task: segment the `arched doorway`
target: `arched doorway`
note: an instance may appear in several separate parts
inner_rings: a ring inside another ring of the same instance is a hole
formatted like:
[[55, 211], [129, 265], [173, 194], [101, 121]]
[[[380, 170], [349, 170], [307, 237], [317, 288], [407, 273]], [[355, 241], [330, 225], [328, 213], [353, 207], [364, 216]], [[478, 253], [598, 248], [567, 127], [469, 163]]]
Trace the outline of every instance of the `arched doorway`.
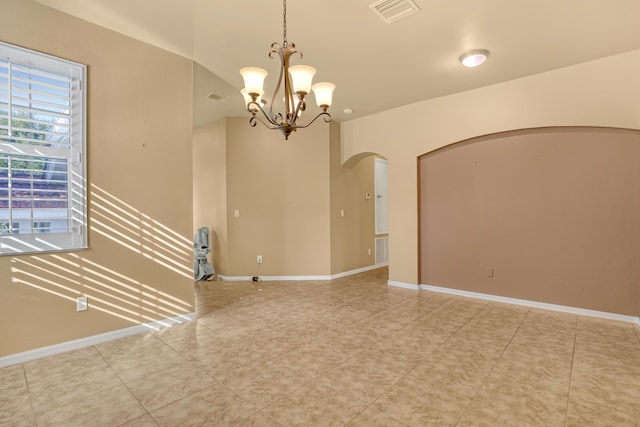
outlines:
[[386, 171], [387, 160], [375, 153], [362, 153], [349, 159], [343, 164], [333, 164], [332, 169], [331, 201], [332, 209], [332, 274], [338, 274], [373, 269], [388, 265], [388, 228], [387, 224], [388, 212], [388, 175]]

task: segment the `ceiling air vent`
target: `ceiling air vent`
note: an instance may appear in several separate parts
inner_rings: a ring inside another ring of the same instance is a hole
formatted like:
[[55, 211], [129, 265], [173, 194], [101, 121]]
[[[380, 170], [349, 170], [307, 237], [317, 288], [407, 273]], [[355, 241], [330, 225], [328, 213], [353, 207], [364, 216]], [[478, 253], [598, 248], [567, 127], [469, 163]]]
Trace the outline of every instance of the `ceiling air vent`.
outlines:
[[420, 10], [416, 4], [411, 0], [380, 0], [369, 6], [385, 23], [391, 23], [415, 13]]
[[216, 101], [220, 101], [224, 100], [228, 98], [228, 95], [217, 92], [213, 91], [215, 92], [211, 92], [208, 96], [208, 98]]

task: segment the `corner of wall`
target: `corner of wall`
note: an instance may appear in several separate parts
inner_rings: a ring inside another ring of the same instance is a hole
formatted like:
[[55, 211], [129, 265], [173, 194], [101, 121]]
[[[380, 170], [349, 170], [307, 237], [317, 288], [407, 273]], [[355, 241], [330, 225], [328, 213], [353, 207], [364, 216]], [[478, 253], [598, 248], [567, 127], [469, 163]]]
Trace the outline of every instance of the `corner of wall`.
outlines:
[[227, 274], [228, 269], [227, 208], [227, 184], [226, 119], [221, 119], [202, 126], [194, 130], [193, 171], [194, 228], [205, 226], [209, 227], [210, 231], [212, 254], [212, 262], [217, 274]]

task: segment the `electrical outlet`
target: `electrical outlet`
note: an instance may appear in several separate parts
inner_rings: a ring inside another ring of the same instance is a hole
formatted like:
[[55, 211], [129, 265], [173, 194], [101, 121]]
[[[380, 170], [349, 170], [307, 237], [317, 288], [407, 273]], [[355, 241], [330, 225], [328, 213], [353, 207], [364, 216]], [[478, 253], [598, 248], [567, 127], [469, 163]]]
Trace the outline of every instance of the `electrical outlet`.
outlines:
[[89, 310], [88, 309], [88, 297], [84, 296], [80, 297], [78, 297], [76, 301], [77, 301], [77, 312]]
[[261, 255], [258, 255], [257, 258], [257, 263], [262, 263], [263, 261], [263, 259]]

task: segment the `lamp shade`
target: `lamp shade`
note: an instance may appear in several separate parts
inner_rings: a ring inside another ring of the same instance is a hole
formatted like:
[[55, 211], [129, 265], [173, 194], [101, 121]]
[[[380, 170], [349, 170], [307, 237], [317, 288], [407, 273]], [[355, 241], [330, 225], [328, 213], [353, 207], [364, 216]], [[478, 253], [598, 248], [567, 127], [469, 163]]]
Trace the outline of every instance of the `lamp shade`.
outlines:
[[316, 69], [310, 66], [302, 65], [296, 65], [289, 68], [289, 73], [291, 77], [293, 90], [294, 93], [302, 92], [306, 94], [310, 92], [312, 84], [312, 80], [316, 72]]
[[[240, 91], [244, 98], [244, 106], [248, 106], [251, 101], [252, 103], [252, 98], [249, 94], [246, 89], [243, 89]], [[257, 97], [255, 102], [259, 104], [261, 104], [262, 100], [262, 93], [259, 93], [258, 97]], [[251, 110], [257, 110], [258, 108], [257, 106], [253, 105], [248, 109]]]
[[312, 89], [315, 95], [317, 105], [321, 108], [327, 108], [331, 106], [332, 100], [332, 94], [336, 86], [332, 83], [326, 82], [320, 82], [313, 85]]
[[254, 67], [246, 67], [239, 70], [244, 80], [245, 85], [245, 89], [248, 94], [260, 94], [264, 93], [263, 88], [264, 80], [268, 74], [266, 70], [260, 68]]

